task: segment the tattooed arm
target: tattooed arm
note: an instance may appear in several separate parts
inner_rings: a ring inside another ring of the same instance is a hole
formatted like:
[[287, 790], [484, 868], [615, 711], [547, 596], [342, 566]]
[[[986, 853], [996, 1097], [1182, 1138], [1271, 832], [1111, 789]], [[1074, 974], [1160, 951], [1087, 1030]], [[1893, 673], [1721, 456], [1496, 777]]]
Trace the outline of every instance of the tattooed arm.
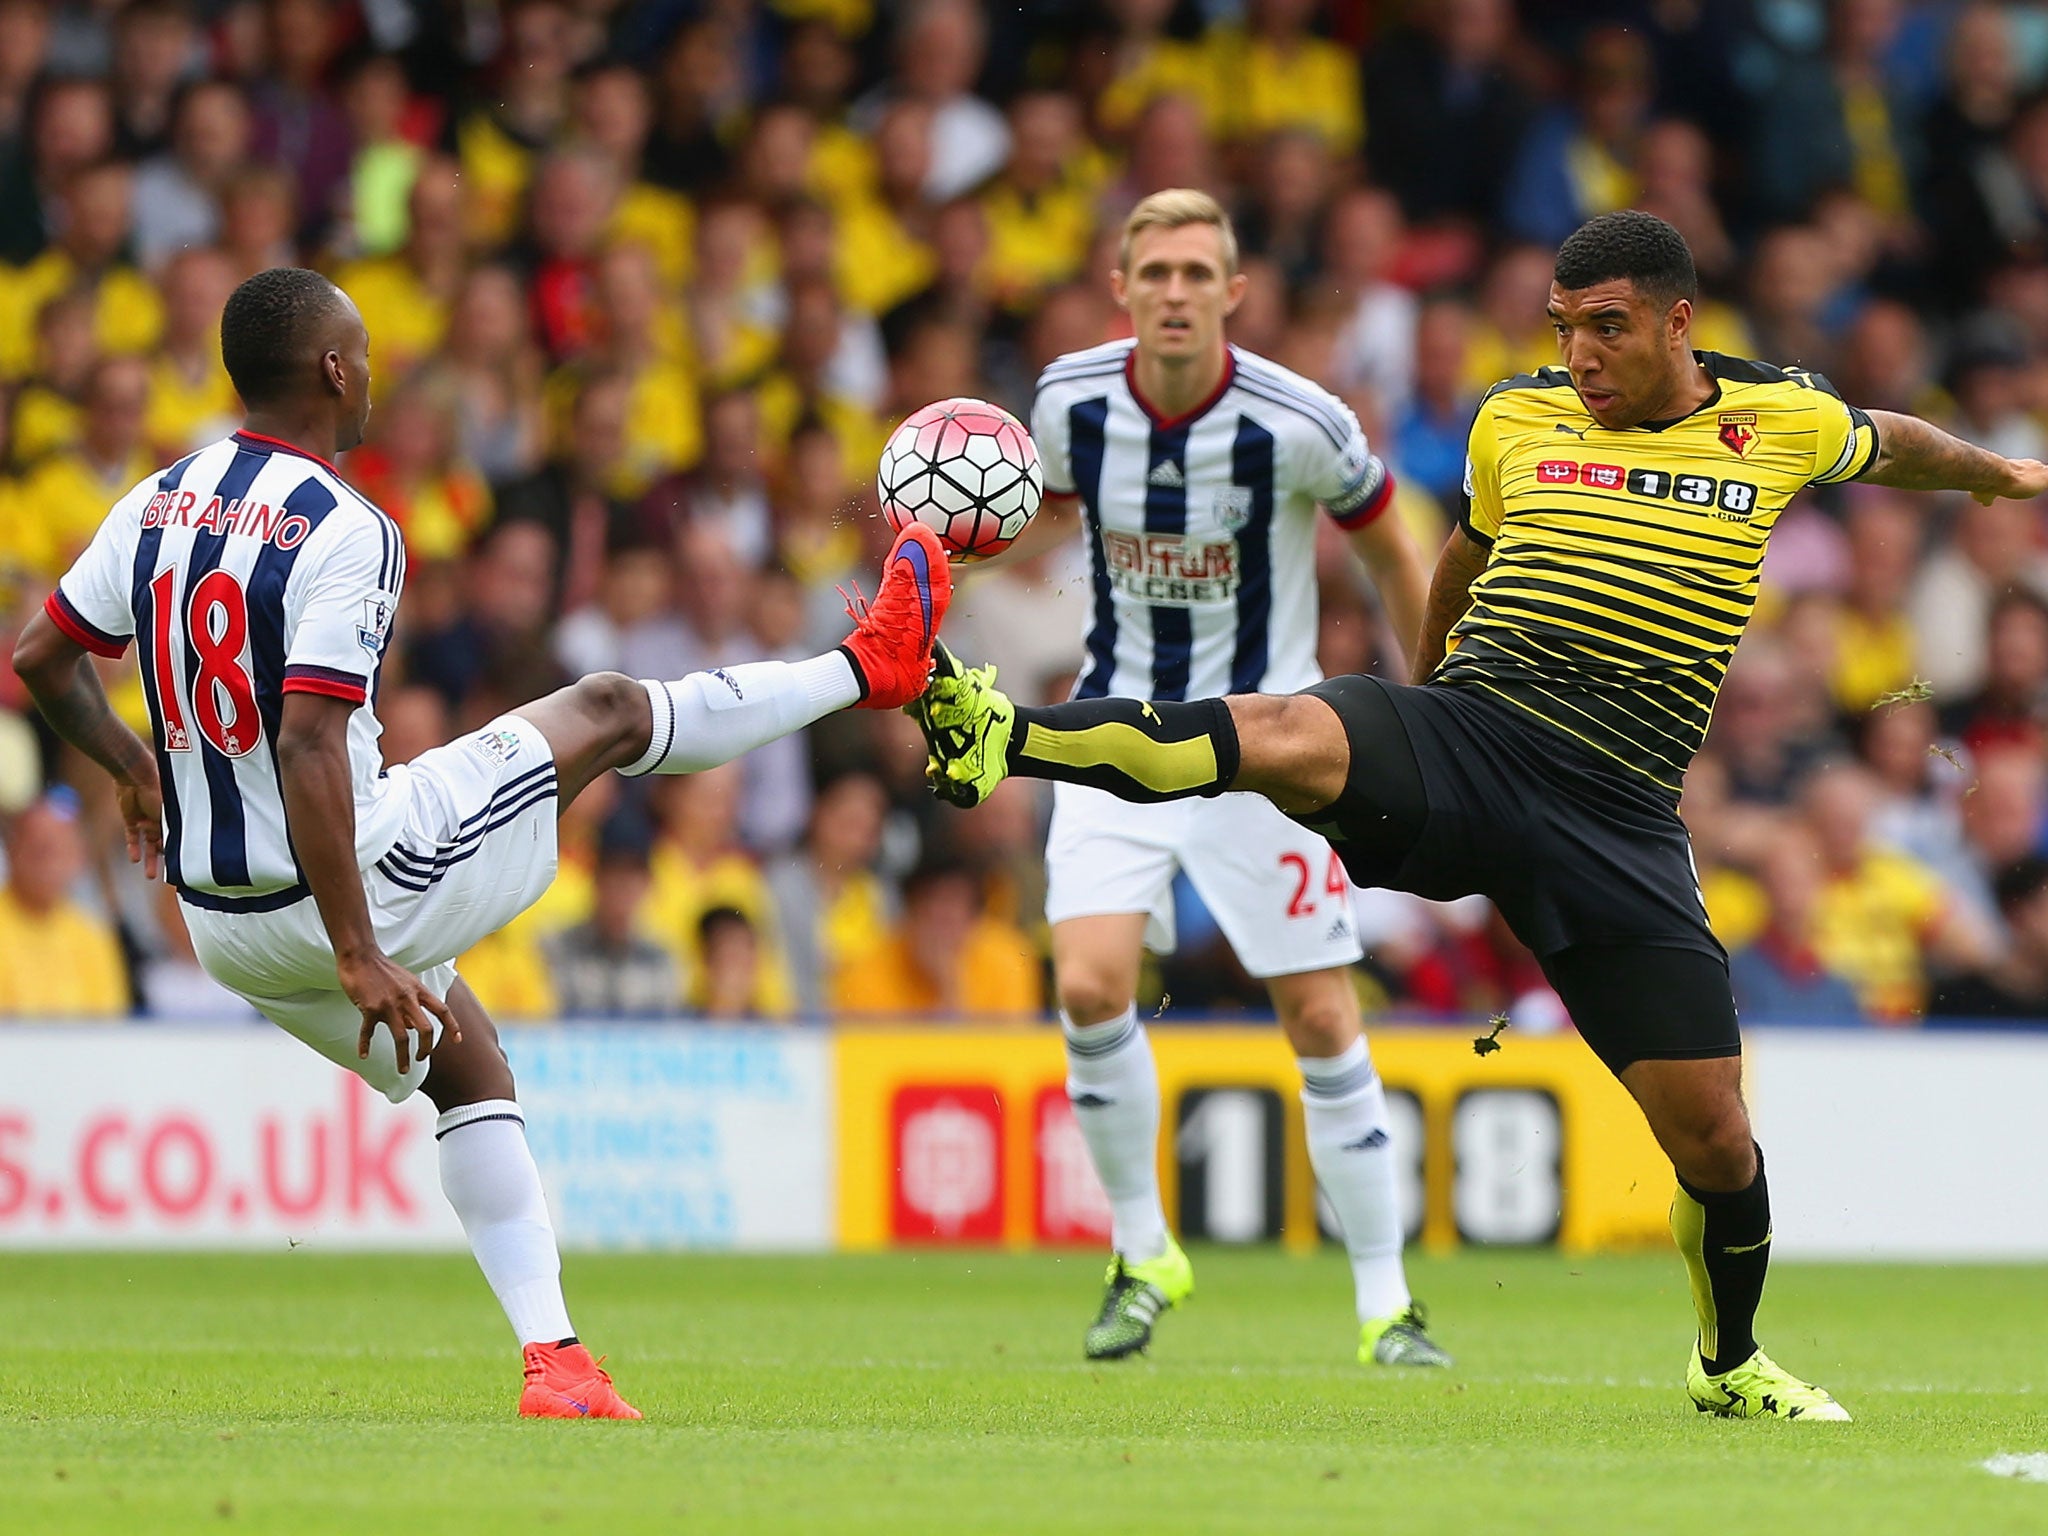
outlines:
[[1914, 416], [1874, 410], [1868, 413], [1878, 437], [1878, 451], [1861, 480], [1905, 490], [1965, 490], [1985, 504], [1999, 498], [2028, 499], [2048, 491], [2048, 466], [2036, 460], [2011, 460], [1962, 440]]
[[1491, 549], [1467, 533], [1463, 527], [1454, 527], [1439, 559], [1430, 586], [1419, 639], [1413, 659], [1413, 681], [1419, 684], [1425, 682], [1446, 657], [1449, 634], [1471, 605], [1470, 587], [1487, 565]]
[[114, 778], [131, 862], [141, 864], [147, 877], [156, 878], [161, 852], [161, 791], [153, 751], [112, 712], [87, 651], [60, 631], [45, 613], [37, 613], [23, 629], [14, 651], [13, 665], [42, 714], [59, 736], [95, 761]]

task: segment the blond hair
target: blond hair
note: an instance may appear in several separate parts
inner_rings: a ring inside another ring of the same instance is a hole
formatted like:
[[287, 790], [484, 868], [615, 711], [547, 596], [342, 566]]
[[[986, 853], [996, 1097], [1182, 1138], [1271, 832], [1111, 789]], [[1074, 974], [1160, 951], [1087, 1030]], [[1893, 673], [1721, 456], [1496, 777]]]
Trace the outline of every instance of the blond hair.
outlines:
[[1238, 243], [1230, 217], [1214, 197], [1198, 189], [1172, 188], [1153, 193], [1138, 203], [1125, 221], [1120, 245], [1119, 266], [1128, 271], [1135, 239], [1143, 231], [1154, 228], [1172, 229], [1204, 223], [1217, 229], [1221, 247], [1225, 276], [1234, 274], [1238, 267]]

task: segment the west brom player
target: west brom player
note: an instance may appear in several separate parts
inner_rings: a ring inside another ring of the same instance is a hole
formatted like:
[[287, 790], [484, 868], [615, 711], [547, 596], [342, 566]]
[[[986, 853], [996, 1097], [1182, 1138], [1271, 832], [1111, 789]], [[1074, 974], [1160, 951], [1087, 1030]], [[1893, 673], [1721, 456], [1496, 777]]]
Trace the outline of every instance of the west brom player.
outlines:
[[[1144, 199], [1127, 219], [1113, 288], [1136, 337], [1058, 358], [1042, 374], [1031, 418], [1048, 494], [1021, 552], [1033, 554], [1080, 527], [1090, 544], [1094, 597], [1077, 697], [1176, 701], [1306, 687], [1317, 680], [1316, 506], [1324, 506], [1365, 561], [1404, 646], [1415, 642], [1427, 585], [1422, 557], [1388, 509], [1393, 485], [1347, 406], [1303, 377], [1225, 343], [1225, 323], [1245, 290], [1230, 220], [1209, 195], [1174, 189]], [[1085, 1337], [1090, 1358], [1120, 1358], [1147, 1346], [1157, 1314], [1191, 1293], [1192, 1267], [1167, 1228], [1154, 1164], [1161, 1108], [1150, 1047], [1134, 1006], [1142, 946], [1173, 947], [1173, 877], [1184, 870], [1250, 972], [1264, 979], [1300, 1064], [1312, 1165], [1341, 1224], [1355, 1273], [1362, 1362], [1445, 1365], [1408, 1293], [1383, 1091], [1367, 1051], [1348, 967], [1360, 958], [1343, 868], [1326, 842], [1254, 795], [1135, 807], [1085, 785], [1058, 784], [1047, 854], [1054, 968], [1069, 1061], [1068, 1094], [1112, 1206], [1114, 1255], [1100, 1317]]]
[[[254, 275], [231, 296], [222, 319], [223, 362], [248, 409], [245, 428], [148, 478], [122, 498], [18, 643], [13, 663], [54, 728], [114, 776], [132, 858], [173, 883], [204, 968], [288, 1031], [397, 1101], [422, 1088], [436, 1108], [442, 1186], [525, 1352], [522, 1415], [639, 1418], [576, 1338], [562, 1297], [556, 1244], [508, 1066], [487, 1013], [449, 962], [538, 899], [556, 872], [556, 814], [601, 773], [687, 773], [721, 763], [842, 707], [897, 708], [923, 689], [951, 578], [935, 537], [913, 526], [895, 544], [876, 599], [842, 647], [801, 663], [759, 662], [661, 683], [599, 673], [382, 774], [373, 698], [405, 580], [404, 546], [392, 520], [352, 491], [327, 461], [361, 441], [369, 410], [368, 335], [354, 303], [316, 272], [286, 267]], [[89, 656], [118, 656], [136, 642], [155, 740], [146, 745], [110, 712]]]

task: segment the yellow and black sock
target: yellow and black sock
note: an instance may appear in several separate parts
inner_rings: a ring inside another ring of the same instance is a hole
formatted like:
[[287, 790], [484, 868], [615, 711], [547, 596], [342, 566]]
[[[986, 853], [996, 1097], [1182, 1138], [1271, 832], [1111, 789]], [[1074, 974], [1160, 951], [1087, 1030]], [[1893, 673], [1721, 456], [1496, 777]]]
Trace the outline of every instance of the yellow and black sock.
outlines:
[[1237, 776], [1240, 744], [1226, 701], [1157, 702], [1123, 698], [1100, 698], [1042, 707], [1019, 707], [1008, 750], [1008, 773], [1089, 785], [1136, 803], [1222, 794]]
[[1680, 1179], [1670, 1214], [1671, 1230], [1687, 1266], [1700, 1327], [1700, 1350], [1707, 1373], [1717, 1375], [1742, 1363], [1757, 1347], [1752, 1328], [1768, 1269], [1771, 1234], [1769, 1203], [1762, 1153], [1758, 1147], [1756, 1175], [1748, 1188], [1733, 1192], [1703, 1191]]

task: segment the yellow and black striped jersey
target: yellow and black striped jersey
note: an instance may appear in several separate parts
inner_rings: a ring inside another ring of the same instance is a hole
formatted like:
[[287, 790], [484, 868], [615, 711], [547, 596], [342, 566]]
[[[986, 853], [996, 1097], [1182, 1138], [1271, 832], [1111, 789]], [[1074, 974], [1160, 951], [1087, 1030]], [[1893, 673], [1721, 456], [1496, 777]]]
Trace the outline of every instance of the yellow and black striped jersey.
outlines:
[[1497, 384], [1483, 400], [1471, 431], [1462, 524], [1491, 554], [1431, 683], [1485, 688], [1677, 795], [1684, 770], [1703, 741], [1720, 684], [1756, 601], [1761, 566], [1771, 530], [1786, 504], [1807, 485], [1852, 479], [1868, 468], [1879, 446], [1870, 420], [1820, 376], [1708, 352], [1696, 355], [1716, 384], [1714, 396], [1688, 416], [1615, 431], [1594, 423], [1563, 368], [1548, 368]]

